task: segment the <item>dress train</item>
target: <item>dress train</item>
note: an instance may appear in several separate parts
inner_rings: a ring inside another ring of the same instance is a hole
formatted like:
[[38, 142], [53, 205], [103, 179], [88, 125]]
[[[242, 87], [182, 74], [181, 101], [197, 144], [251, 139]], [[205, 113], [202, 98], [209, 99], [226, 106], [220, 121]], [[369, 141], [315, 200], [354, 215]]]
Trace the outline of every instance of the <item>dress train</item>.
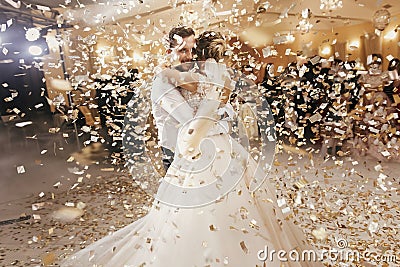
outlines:
[[[237, 168], [235, 171], [243, 174], [241, 179], [234, 183], [234, 189], [209, 204], [190, 208], [178, 208], [156, 200], [146, 216], [77, 252], [62, 262], [61, 266], [121, 266], [141, 267], [145, 266], [166, 267], [203, 267], [232, 266], [236, 267], [271, 266], [323, 266], [320, 261], [290, 261], [279, 260], [275, 252], [273, 260], [269, 257], [265, 260], [265, 252], [283, 250], [289, 253], [294, 250], [300, 252], [312, 249], [305, 241], [303, 232], [287, 218], [277, 206], [274, 185], [267, 179], [255, 192], [249, 191], [249, 185], [256, 172], [256, 163], [242, 146], [225, 134], [207, 137], [208, 141], [203, 143], [203, 151], [214, 151], [214, 153], [204, 153], [201, 157], [209, 159], [209, 164], [199, 170], [197, 161], [189, 162], [178, 156], [169, 169], [165, 178], [169, 185], [178, 185], [182, 188], [201, 187], [221, 178], [221, 174], [231, 171], [227, 166], [228, 161]], [[159, 188], [158, 196], [162, 198], [169, 192], [169, 186]], [[182, 195], [177, 194], [170, 199], [179, 201]], [[195, 172], [183, 171], [197, 168]]]

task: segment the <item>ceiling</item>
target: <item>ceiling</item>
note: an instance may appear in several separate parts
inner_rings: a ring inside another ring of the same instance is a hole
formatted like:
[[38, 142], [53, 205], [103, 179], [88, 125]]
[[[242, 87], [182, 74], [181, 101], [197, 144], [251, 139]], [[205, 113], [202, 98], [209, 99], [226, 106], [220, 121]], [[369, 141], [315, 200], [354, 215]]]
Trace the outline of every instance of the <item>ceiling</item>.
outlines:
[[[320, 0], [271, 0], [267, 1], [259, 0], [208, 0], [203, 1], [197, 0], [129, 0], [131, 1], [124, 0], [22, 0], [28, 4], [37, 4], [54, 8], [81, 10], [81, 12], [88, 11], [98, 14], [102, 13], [107, 16], [115, 16], [115, 18], [129, 17], [133, 17], [138, 14], [149, 11], [153, 11], [165, 7], [169, 7], [176, 9], [171, 7], [175, 4], [190, 3], [185, 6], [197, 6], [197, 11], [201, 11], [203, 2], [209, 4], [213, 3], [217, 10], [224, 11], [231, 9], [235, 3], [240, 8], [247, 8], [248, 12], [254, 11], [254, 7], [263, 5], [263, 3], [270, 2], [268, 11], [275, 12], [283, 12], [290, 7], [289, 13], [297, 13], [304, 8], [308, 8], [317, 15], [322, 15], [323, 13], [320, 9]], [[343, 8], [338, 11], [334, 11], [326, 15], [340, 16], [352, 19], [359, 19], [370, 20], [376, 10], [387, 5], [392, 15], [396, 15], [400, 13], [400, 2], [397, 0], [342, 0], [343, 4]], [[122, 11], [124, 6], [129, 12], [125, 14], [124, 13], [118, 14], [118, 10]], [[79, 19], [88, 20], [86, 16]], [[8, 0], [16, 2], [16, 0]]]
[[[92, 28], [107, 25], [113, 25], [120, 29], [128, 30], [133, 33], [139, 33], [139, 41], [155, 40], [166, 32], [174, 25], [180, 23], [192, 26], [199, 31], [217, 26], [222, 31], [230, 32], [232, 34], [251, 34], [256, 35], [261, 32], [265, 35], [272, 36], [277, 33], [295, 32], [300, 19], [301, 11], [308, 8], [311, 12], [310, 22], [314, 25], [313, 30], [328, 30], [349, 25], [370, 21], [377, 10], [385, 6], [392, 16], [400, 14], [400, 0], [343, 0], [343, 8], [335, 11], [321, 11], [320, 6], [320, 0], [202, 0], [119, 0], [24, 0], [23, 3], [47, 6], [58, 10], [69, 24]], [[12, 1], [17, 2], [16, 0], [0, 0], [1, 2]]]

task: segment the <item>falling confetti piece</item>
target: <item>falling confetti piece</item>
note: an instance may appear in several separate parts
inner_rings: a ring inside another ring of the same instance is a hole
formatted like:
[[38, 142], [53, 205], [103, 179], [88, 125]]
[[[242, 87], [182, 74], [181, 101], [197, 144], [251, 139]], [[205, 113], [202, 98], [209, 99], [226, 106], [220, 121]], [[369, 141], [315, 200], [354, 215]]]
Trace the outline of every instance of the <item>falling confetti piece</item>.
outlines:
[[286, 207], [282, 209], [282, 213], [285, 214], [291, 213], [289, 212], [291, 211], [290, 207]]
[[23, 165], [19, 166], [17, 166], [17, 172], [18, 174], [22, 174], [25, 173], [25, 169]]
[[246, 255], [247, 253], [248, 255], [249, 251], [244, 241], [241, 241], [240, 244], [240, 246], [242, 250]]
[[375, 171], [377, 171], [377, 172], [382, 170], [382, 166], [383, 165], [379, 164], [374, 167]]
[[45, 204], [45, 202], [40, 202], [42, 203], [38, 203], [32, 204], [32, 210], [35, 211], [39, 210], [43, 208]]
[[75, 167], [71, 168], [68, 168], [68, 171], [73, 174], [80, 175], [84, 174], [85, 172], [85, 170], [79, 170], [79, 168]]

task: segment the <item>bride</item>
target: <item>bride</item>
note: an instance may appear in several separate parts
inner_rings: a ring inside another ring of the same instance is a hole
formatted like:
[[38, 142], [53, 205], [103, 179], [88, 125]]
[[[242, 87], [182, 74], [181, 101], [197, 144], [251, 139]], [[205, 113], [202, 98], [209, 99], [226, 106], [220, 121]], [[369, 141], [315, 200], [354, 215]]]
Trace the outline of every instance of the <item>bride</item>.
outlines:
[[[60, 266], [123, 266], [142, 267], [146, 266], [167, 267], [233, 266], [237, 267], [274, 266], [323, 266], [318, 258], [313, 260], [293, 259], [288, 254], [302, 255], [302, 251], [313, 249], [306, 244], [303, 233], [279, 210], [273, 184], [266, 181], [252, 190], [252, 186], [264, 175], [247, 151], [227, 134], [214, 129], [224, 127], [216, 114], [221, 102], [225, 102], [231, 83], [226, 65], [217, 63], [222, 59], [225, 51], [225, 42], [218, 32], [205, 32], [199, 36], [197, 43], [198, 66], [196, 71], [204, 75], [195, 92], [182, 91], [189, 104], [197, 111], [194, 119], [181, 127], [174, 161], [161, 182], [152, 207], [146, 216], [118, 231], [92, 244], [63, 261]], [[279, 250], [286, 252], [277, 254]]]

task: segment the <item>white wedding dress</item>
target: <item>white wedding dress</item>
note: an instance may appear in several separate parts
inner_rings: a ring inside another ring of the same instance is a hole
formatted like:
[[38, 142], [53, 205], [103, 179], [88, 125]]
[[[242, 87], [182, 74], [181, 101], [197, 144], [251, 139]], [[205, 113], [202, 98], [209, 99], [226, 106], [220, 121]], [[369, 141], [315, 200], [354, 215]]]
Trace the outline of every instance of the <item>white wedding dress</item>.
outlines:
[[[244, 148], [227, 134], [208, 135], [202, 144], [202, 154], [199, 160], [189, 160], [184, 157], [175, 156], [175, 159], [159, 188], [154, 204], [146, 216], [118, 231], [90, 245], [86, 248], [70, 256], [62, 262], [61, 266], [124, 266], [141, 267], [145, 266], [162, 267], [204, 267], [229, 266], [236, 267], [275, 266], [322, 266], [321, 262], [307, 262], [281, 261], [276, 257], [272, 260], [260, 261], [259, 256], [264, 257], [260, 250], [282, 250], [286, 251], [312, 249], [306, 244], [303, 232], [283, 215], [276, 202], [275, 187], [267, 180], [254, 191], [248, 190], [255, 176], [262, 176], [261, 170], [255, 171], [257, 165]], [[198, 108], [201, 102], [193, 100], [192, 95], [185, 93], [186, 98], [191, 98], [190, 103]]]

